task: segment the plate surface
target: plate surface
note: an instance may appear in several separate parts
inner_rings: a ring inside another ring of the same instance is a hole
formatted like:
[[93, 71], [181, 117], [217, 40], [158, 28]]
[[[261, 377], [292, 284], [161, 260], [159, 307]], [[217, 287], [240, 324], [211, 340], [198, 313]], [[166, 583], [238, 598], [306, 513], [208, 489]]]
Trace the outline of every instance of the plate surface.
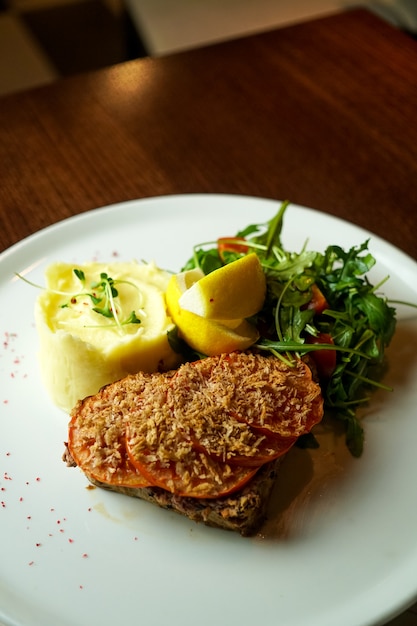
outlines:
[[[215, 195], [192, 195], [145, 199], [98, 209], [56, 224], [15, 245], [0, 256], [1, 345], [0, 350], [0, 621], [12, 626], [112, 626], [120, 620], [129, 623], [213, 626], [217, 623], [243, 626], [284, 624], [288, 626], [360, 626], [382, 624], [413, 602], [417, 596], [417, 498], [415, 494], [417, 422], [417, 314], [407, 306], [398, 308], [398, 329], [388, 353], [389, 368], [384, 381], [395, 388], [392, 393], [377, 392], [365, 413], [366, 447], [361, 460], [350, 459], [338, 434], [320, 431], [321, 447], [316, 451], [293, 451], [284, 464], [272, 501], [269, 521], [258, 536], [250, 539], [192, 523], [180, 516], [130, 498], [89, 488], [80, 471], [67, 468], [61, 460], [68, 418], [51, 404], [40, 382], [37, 361], [37, 338], [32, 315], [37, 291], [13, 276], [18, 271], [42, 285], [45, 266], [56, 260], [80, 263], [89, 260], [155, 260], [159, 266], [178, 272], [195, 244], [231, 234], [251, 223], [265, 222], [275, 214], [279, 203], [255, 198]], [[417, 302], [417, 263], [389, 244], [352, 225], [315, 211], [292, 205], [287, 211], [282, 238], [287, 249], [299, 250], [308, 238], [310, 248], [320, 250], [334, 242], [346, 248], [370, 239], [370, 249], [378, 261], [371, 280], [375, 284], [389, 273], [384, 292], [391, 298]]]

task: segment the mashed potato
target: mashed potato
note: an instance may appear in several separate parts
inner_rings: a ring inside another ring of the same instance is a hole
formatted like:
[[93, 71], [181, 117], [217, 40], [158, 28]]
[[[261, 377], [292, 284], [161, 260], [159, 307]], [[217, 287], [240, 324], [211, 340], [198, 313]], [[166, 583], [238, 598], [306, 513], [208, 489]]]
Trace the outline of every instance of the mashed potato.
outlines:
[[43, 381], [54, 403], [68, 412], [78, 400], [95, 393], [104, 385], [141, 370], [147, 372], [170, 369], [178, 364], [178, 357], [170, 348], [166, 332], [174, 327], [166, 311], [165, 291], [171, 274], [149, 264], [115, 262], [109, 264], [89, 263], [78, 266], [62, 263], [54, 263], [46, 270], [46, 288], [37, 299], [35, 310], [35, 320], [40, 343], [40, 364]]

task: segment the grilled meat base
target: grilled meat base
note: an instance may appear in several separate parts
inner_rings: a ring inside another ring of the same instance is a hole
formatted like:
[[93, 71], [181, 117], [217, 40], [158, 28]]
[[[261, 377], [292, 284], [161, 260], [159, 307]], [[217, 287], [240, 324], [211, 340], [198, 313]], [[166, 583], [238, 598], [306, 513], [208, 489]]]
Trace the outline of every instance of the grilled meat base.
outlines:
[[[90, 483], [94, 486], [125, 495], [138, 498], [168, 510], [173, 511], [195, 522], [222, 529], [237, 532], [246, 537], [255, 535], [265, 520], [269, 499], [281, 464], [285, 457], [280, 458], [263, 466], [252, 479], [242, 490], [226, 497], [215, 499], [206, 499], [181, 497], [157, 487], [132, 488], [112, 485], [98, 481], [87, 474], [85, 474]], [[66, 447], [63, 457], [68, 466], [77, 467]]]

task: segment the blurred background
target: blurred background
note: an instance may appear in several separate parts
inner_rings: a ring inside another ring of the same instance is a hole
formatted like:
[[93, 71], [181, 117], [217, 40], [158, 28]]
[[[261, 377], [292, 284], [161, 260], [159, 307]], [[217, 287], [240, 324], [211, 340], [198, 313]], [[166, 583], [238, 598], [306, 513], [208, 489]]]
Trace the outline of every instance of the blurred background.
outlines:
[[417, 35], [417, 0], [382, 0], [378, 2], [341, 0], [0, 0], [0, 96], [45, 84], [63, 77], [104, 67], [143, 56], [158, 56], [271, 28], [280, 27], [358, 6], [364, 6], [412, 36]]

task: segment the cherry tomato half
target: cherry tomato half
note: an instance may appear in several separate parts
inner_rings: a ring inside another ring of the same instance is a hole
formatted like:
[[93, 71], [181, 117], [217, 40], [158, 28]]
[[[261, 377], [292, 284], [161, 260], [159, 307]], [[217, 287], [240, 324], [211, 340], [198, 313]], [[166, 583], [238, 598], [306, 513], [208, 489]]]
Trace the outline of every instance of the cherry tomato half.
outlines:
[[317, 315], [321, 314], [325, 309], [329, 307], [328, 303], [324, 295], [317, 285], [313, 283], [312, 290], [312, 295], [311, 299], [306, 308], [310, 310], [314, 310]]
[[222, 237], [217, 240], [218, 251], [220, 258], [224, 259], [224, 252], [233, 252], [237, 253], [244, 254], [248, 251], [248, 246], [239, 242], [245, 242], [245, 239], [242, 237]]
[[[321, 380], [328, 380], [332, 375], [336, 366], [336, 350], [330, 349], [323, 349], [319, 350], [313, 351], [310, 354], [314, 361], [317, 368], [318, 375]], [[316, 337], [309, 337], [307, 342], [311, 344], [330, 344], [334, 345], [334, 342], [330, 334], [326, 333], [321, 333]]]

